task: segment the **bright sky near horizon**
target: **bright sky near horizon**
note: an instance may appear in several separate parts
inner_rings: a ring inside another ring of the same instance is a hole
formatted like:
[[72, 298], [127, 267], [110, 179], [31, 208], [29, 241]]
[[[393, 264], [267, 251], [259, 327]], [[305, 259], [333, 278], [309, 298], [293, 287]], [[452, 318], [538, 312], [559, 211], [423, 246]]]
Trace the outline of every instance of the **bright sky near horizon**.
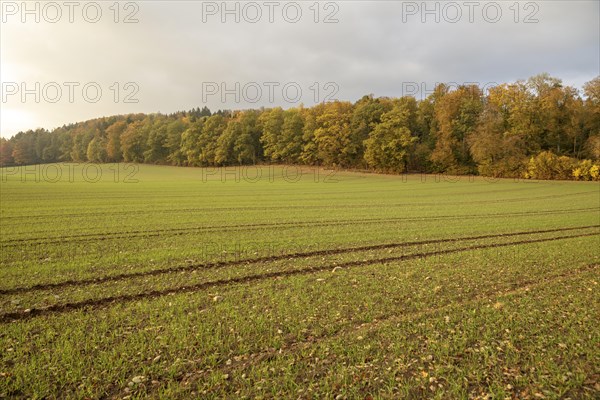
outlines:
[[453, 84], [474, 83], [484, 86], [524, 79], [545, 71], [578, 88], [600, 73], [600, 1], [414, 1], [151, 1], [108, 1], [55, 1], [0, 1], [0, 77], [1, 83], [0, 134], [7, 138], [22, 130], [55, 127], [96, 117], [137, 112], [171, 112], [206, 106], [213, 110], [280, 106], [287, 107], [335, 99], [355, 101], [369, 92], [377, 96], [426, 95], [439, 81]]

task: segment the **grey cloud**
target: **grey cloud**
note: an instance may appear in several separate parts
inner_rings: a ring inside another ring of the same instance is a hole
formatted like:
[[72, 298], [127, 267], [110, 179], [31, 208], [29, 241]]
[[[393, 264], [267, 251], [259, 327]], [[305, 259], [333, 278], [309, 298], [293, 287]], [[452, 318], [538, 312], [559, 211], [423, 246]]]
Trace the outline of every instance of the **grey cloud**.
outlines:
[[[436, 82], [503, 82], [521, 79], [546, 71], [565, 80], [566, 84], [579, 86], [599, 74], [599, 3], [595, 1], [539, 1], [538, 24], [515, 23], [508, 7], [514, 2], [499, 2], [505, 14], [496, 24], [485, 22], [476, 12], [476, 22], [471, 24], [464, 19], [455, 24], [444, 22], [421, 22], [418, 15], [402, 20], [402, 2], [366, 1], [339, 2], [338, 24], [314, 24], [309, 8], [312, 2], [302, 3], [303, 19], [295, 24], [286, 23], [278, 15], [276, 23], [223, 23], [215, 16], [202, 23], [202, 2], [141, 1], [137, 24], [114, 24], [108, 14], [96, 25], [80, 21], [73, 24], [21, 23], [13, 19], [2, 25], [1, 46], [2, 81], [33, 82], [97, 81], [105, 88], [102, 101], [92, 104], [81, 101], [54, 104], [17, 101], [14, 97], [1, 104], [0, 132], [5, 138], [19, 131], [40, 126], [51, 128], [67, 123], [105, 115], [133, 112], [168, 112], [202, 106], [202, 81], [227, 82], [230, 87], [236, 82], [298, 82], [305, 89], [301, 101], [309, 105], [314, 101], [308, 87], [313, 83], [337, 82], [340, 89], [337, 98], [354, 101], [364, 94], [400, 96], [405, 82], [424, 82], [429, 89]], [[114, 82], [125, 83], [135, 81], [140, 87], [138, 104], [113, 103], [108, 87]], [[253, 104], [233, 102], [231, 95], [224, 104], [217, 95], [206, 103], [211, 109], [282, 105], [290, 106], [278, 96], [274, 105], [264, 101]]]

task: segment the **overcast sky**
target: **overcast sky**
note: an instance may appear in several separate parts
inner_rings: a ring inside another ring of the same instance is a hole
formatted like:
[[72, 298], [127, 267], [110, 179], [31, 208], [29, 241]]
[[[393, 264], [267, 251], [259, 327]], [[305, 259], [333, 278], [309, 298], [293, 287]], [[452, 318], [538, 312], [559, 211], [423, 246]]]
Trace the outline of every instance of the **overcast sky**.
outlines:
[[600, 73], [600, 2], [595, 1], [529, 1], [465, 2], [428, 2], [425, 9], [421, 2], [381, 1], [321, 1], [315, 6], [315, 1], [228, 2], [225, 11], [222, 2], [183, 1], [151, 1], [121, 2], [116, 8], [113, 1], [78, 2], [74, 5], [30, 1], [25, 11], [21, 2], [3, 1], [0, 32], [2, 97], [0, 105], [0, 134], [9, 137], [20, 131], [40, 127], [51, 129], [61, 125], [97, 117], [135, 112], [173, 112], [207, 105], [211, 110], [281, 106], [288, 107], [333, 99], [356, 101], [363, 95], [392, 96], [415, 94], [419, 98], [439, 82], [458, 83], [478, 82], [481, 86], [524, 79], [544, 71], [563, 79], [564, 83], [579, 88]]

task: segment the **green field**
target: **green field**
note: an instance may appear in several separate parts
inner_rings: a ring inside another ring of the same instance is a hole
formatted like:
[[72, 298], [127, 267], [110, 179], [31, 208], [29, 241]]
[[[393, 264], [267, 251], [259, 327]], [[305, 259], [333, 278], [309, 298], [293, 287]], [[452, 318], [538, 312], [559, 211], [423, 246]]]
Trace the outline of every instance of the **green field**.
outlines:
[[56, 165], [1, 169], [0, 398], [308, 398], [312, 399], [439, 398], [599, 398], [600, 390], [600, 185], [596, 182], [524, 181], [421, 175], [394, 176], [291, 167], [206, 169], [140, 165]]

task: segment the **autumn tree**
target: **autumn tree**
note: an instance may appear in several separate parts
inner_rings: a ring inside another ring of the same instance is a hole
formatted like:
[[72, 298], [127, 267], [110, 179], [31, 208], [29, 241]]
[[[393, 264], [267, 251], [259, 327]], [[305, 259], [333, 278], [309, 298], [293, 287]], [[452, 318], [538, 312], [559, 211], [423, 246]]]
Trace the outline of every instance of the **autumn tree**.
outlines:
[[357, 167], [364, 166], [365, 160], [364, 156], [365, 150], [365, 142], [375, 128], [381, 121], [382, 115], [386, 112], [390, 110], [392, 106], [391, 102], [368, 95], [363, 97], [354, 104], [350, 125], [350, 133], [347, 152], [351, 156], [353, 166]]
[[260, 139], [260, 141], [263, 147], [265, 157], [268, 161], [277, 162], [281, 162], [283, 159], [283, 150], [285, 146], [282, 139], [282, 135], [284, 120], [284, 111], [280, 106], [275, 108], [263, 111], [259, 118], [259, 122], [262, 132]]
[[106, 129], [107, 139], [107, 146], [106, 150], [108, 159], [113, 162], [118, 162], [122, 161], [123, 157], [123, 153], [121, 147], [121, 136], [127, 128], [127, 124], [125, 120], [120, 120], [111, 125]]
[[[190, 118], [183, 118], [181, 119], [173, 119], [166, 127], [166, 139], [164, 145], [167, 150], [167, 160], [170, 164], [179, 166], [185, 164], [186, 158], [182, 149], [182, 135], [190, 124]], [[200, 113], [201, 115], [204, 111], [203, 109]]]
[[316, 128], [314, 132], [314, 139], [316, 146], [319, 161], [328, 166], [337, 166], [346, 167], [352, 165], [352, 159], [356, 152], [357, 145], [351, 141], [352, 137], [350, 128], [353, 106], [350, 102], [336, 101], [324, 104], [324, 110], [316, 119]]
[[207, 118], [204, 125], [199, 139], [200, 153], [199, 158], [202, 165], [216, 165], [216, 154], [218, 146], [218, 139], [221, 137], [227, 126], [228, 117], [223, 113], [218, 112]]
[[185, 162], [187, 165], [194, 166], [208, 165], [208, 163], [202, 163], [201, 158], [202, 149], [201, 146], [201, 136], [203, 133], [203, 129], [206, 118], [200, 118], [192, 122], [186, 130], [182, 133], [180, 143], [180, 150], [181, 156], [185, 158]]
[[72, 136], [73, 140], [70, 156], [71, 154], [71, 160], [77, 162], [85, 162], [87, 159], [87, 149], [90, 142], [98, 133], [97, 129], [92, 126], [87, 125], [83, 125], [75, 129]]
[[12, 139], [14, 143], [12, 146], [12, 153], [11, 155], [15, 164], [20, 165], [24, 165], [35, 164], [43, 162], [41, 156], [43, 152], [43, 145], [39, 145], [43, 136], [45, 138], [50, 136], [50, 133], [43, 129], [38, 129], [34, 131], [32, 130], [25, 132], [20, 132]]
[[564, 87], [560, 79], [552, 77], [546, 72], [532, 77], [528, 79], [527, 86], [533, 95], [533, 104], [532, 117], [537, 135], [534, 139], [538, 142], [541, 150], [550, 150], [558, 154], [572, 154], [577, 153], [577, 142], [582, 146], [584, 140], [580, 137], [579, 120], [580, 114], [579, 109], [582, 105], [576, 90], [570, 87]]
[[430, 158], [439, 172], [462, 173], [470, 172], [474, 166], [467, 143], [467, 138], [476, 128], [483, 105], [483, 96], [481, 90], [475, 85], [461, 86], [444, 94], [435, 105], [435, 116], [438, 129], [436, 133], [436, 143]]
[[600, 75], [585, 84], [584, 89], [585, 100], [582, 111], [583, 117], [583, 128], [585, 132], [584, 135], [586, 138], [584, 149], [587, 156], [599, 160], [600, 158]]
[[261, 133], [258, 121], [259, 117], [259, 112], [254, 110], [247, 110], [238, 115], [239, 133], [235, 138], [233, 151], [235, 160], [238, 164], [256, 164], [262, 157], [262, 149], [260, 141]]
[[5, 138], [0, 138], [0, 166], [4, 167], [5, 166], [10, 166], [14, 164], [14, 159], [12, 154], [13, 152], [13, 143]]
[[165, 118], [156, 118], [148, 130], [145, 149], [144, 152], [144, 162], [157, 164], [166, 163], [168, 155], [167, 140], [168, 139], [167, 132], [167, 126], [168, 120]]
[[393, 106], [391, 110], [382, 114], [380, 123], [376, 124], [373, 130], [365, 141], [365, 152], [364, 157], [369, 166], [382, 171], [400, 173], [406, 170], [406, 163], [408, 150], [417, 139], [411, 132], [411, 120], [415, 120], [415, 99], [411, 97], [404, 97], [393, 102]]
[[319, 103], [313, 107], [301, 110], [304, 121], [304, 125], [302, 135], [302, 150], [300, 156], [300, 161], [305, 164], [312, 165], [319, 165], [320, 161], [318, 153], [318, 147], [315, 138], [315, 133], [317, 129], [317, 121], [319, 117], [325, 111], [326, 103]]
[[94, 138], [89, 142], [88, 147], [86, 154], [88, 161], [100, 163], [108, 161], [108, 156], [106, 148], [106, 141], [101, 137], [99, 136]]
[[300, 158], [303, 146], [304, 118], [303, 107], [298, 108], [292, 108], [285, 111], [281, 134], [281, 144], [279, 154], [280, 160], [285, 163], [289, 163], [294, 164], [300, 162]]
[[233, 165], [236, 159], [234, 151], [234, 148], [236, 140], [242, 133], [242, 127], [238, 116], [231, 117], [228, 121], [225, 128], [221, 134], [217, 139], [214, 159], [214, 163], [219, 166]]
[[144, 152], [146, 148], [148, 124], [148, 121], [135, 121], [127, 126], [121, 137], [121, 146], [123, 153], [124, 161], [129, 162], [136, 162], [140, 163], [144, 161]]

